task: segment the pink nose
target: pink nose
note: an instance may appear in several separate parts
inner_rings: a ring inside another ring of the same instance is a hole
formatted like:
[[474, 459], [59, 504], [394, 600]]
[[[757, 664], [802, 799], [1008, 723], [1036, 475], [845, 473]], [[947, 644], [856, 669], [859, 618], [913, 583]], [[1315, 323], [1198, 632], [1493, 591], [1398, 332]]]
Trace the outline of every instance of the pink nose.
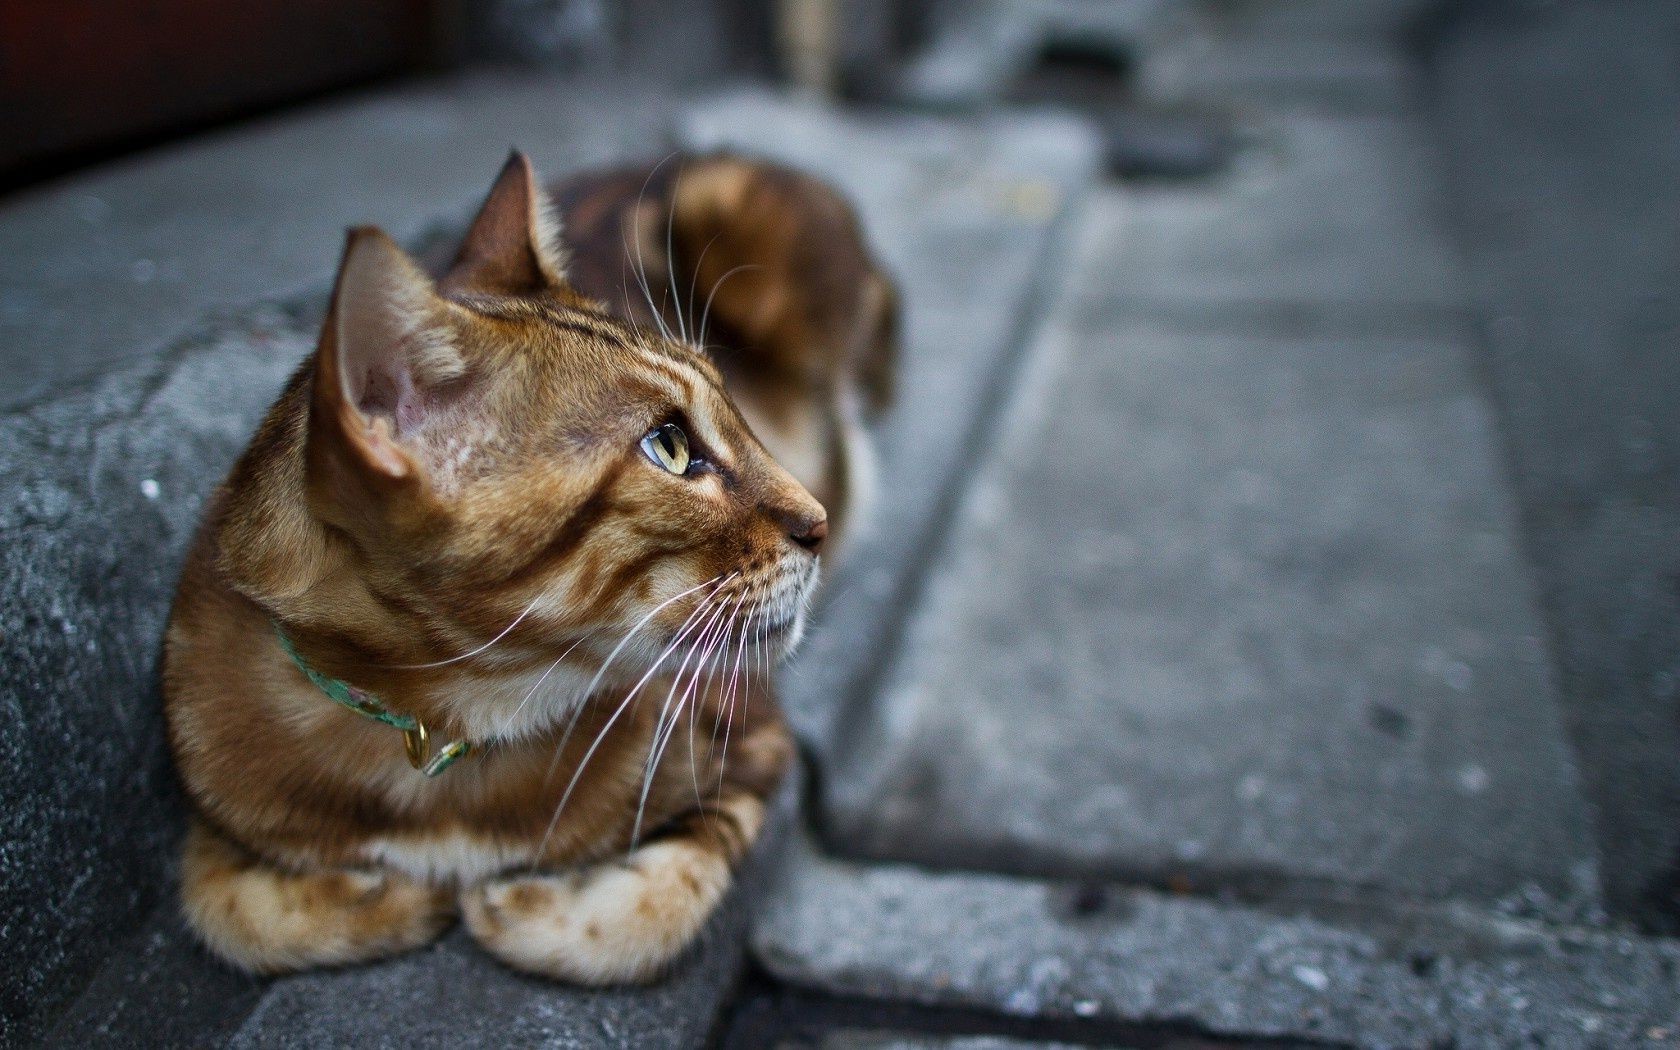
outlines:
[[828, 533], [828, 524], [825, 517], [805, 525], [802, 529], [797, 527], [790, 532], [790, 538], [797, 544], [810, 551], [814, 554], [818, 552]]

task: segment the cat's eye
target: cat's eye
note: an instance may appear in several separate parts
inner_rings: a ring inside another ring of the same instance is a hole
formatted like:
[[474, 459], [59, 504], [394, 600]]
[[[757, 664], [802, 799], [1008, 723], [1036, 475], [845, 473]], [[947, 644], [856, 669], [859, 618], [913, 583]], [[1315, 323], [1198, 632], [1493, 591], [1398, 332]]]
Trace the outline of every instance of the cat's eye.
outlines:
[[674, 423], [667, 423], [652, 430], [642, 439], [641, 446], [650, 459], [669, 472], [678, 475], [686, 474], [691, 464], [691, 455], [687, 434]]

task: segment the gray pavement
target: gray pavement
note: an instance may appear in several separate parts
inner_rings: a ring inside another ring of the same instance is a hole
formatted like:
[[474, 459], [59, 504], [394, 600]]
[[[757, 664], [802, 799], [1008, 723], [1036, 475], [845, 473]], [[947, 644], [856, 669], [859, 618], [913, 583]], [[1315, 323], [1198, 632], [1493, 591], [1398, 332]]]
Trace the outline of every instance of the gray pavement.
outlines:
[[1464, 305], [1465, 284], [1453, 245], [1442, 229], [1436, 160], [1427, 126], [1416, 116], [1347, 114], [1308, 108], [1281, 107], [1246, 117], [1237, 128], [1248, 144], [1227, 174], [1215, 180], [1130, 186], [1090, 219], [1105, 225], [1112, 254], [1102, 262], [1111, 269], [1110, 294], [1138, 297], [1156, 305], [1179, 305], [1206, 319], [1245, 306], [1384, 317], [1414, 325], [1431, 325]]
[[[1323, 1039], [1367, 1045], [1663, 1045], [1680, 1039], [1675, 944], [1623, 934], [1605, 909], [1600, 867], [1621, 861], [1596, 830], [1572, 723], [1566, 722], [1522, 504], [1508, 479], [1503, 406], [1483, 385], [1479, 285], [1466, 277], [1444, 199], [1439, 148], [1399, 38], [1389, 38], [1386, 90], [1322, 91], [1324, 69], [1298, 68], [1299, 90], [1253, 91], [1216, 83], [1201, 98], [1240, 97], [1245, 154], [1222, 180], [1104, 189], [1072, 214], [1079, 236], [1061, 295], [1046, 312], [1009, 402], [992, 409], [987, 439], [967, 446], [972, 467], [896, 648], [820, 763], [810, 839], [789, 853], [782, 889], [754, 925], [754, 955], [788, 986], [1091, 1023], [1082, 1041], [1103, 1042], [1106, 1023], [1186, 1019], [1210, 1035]], [[1644, 796], [1621, 811], [1674, 817], [1661, 774], [1641, 781], [1641, 763], [1674, 759], [1665, 727], [1633, 740], [1619, 782]], [[1245, 50], [1247, 30], [1275, 39], [1279, 23], [1230, 17], [1214, 46]], [[1321, 54], [1339, 62], [1341, 42], [1327, 36]]]
[[[820, 1050], [1075, 1050], [1072, 1044], [1043, 1042], [979, 1036], [918, 1036], [902, 1034], [886, 1034], [868, 1031], [838, 1030], [825, 1035], [814, 1045]], [[809, 1046], [807, 1042], [784, 1044], [789, 1048]]]

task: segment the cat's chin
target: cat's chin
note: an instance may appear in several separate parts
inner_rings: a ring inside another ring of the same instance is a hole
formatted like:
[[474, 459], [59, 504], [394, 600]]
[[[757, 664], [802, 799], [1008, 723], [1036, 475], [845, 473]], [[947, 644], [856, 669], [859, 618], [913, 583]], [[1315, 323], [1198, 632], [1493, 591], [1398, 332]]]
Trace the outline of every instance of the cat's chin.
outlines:
[[768, 623], [761, 627], [754, 644], [775, 664], [789, 658], [802, 640], [805, 629], [806, 614], [804, 608], [800, 607], [781, 620]]

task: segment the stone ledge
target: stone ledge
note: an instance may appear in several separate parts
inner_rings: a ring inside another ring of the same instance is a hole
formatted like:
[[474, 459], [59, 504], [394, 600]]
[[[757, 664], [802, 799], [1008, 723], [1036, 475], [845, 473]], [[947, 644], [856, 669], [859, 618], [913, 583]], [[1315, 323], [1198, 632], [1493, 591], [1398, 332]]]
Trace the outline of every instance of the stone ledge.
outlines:
[[1463, 907], [1398, 908], [1377, 923], [1347, 915], [1314, 917], [1116, 885], [1071, 884], [988, 875], [936, 873], [904, 865], [867, 865], [827, 857], [801, 834], [791, 839], [771, 879], [772, 897], [750, 927], [750, 950], [772, 976], [791, 985], [839, 994], [1088, 1022], [1097, 1043], [1105, 1023], [1188, 1022], [1225, 1037], [1305, 1037], [1373, 1047], [1436, 1045], [1674, 1045], [1680, 1042], [1674, 1007], [1680, 1000], [1680, 942], [1531, 924]]

